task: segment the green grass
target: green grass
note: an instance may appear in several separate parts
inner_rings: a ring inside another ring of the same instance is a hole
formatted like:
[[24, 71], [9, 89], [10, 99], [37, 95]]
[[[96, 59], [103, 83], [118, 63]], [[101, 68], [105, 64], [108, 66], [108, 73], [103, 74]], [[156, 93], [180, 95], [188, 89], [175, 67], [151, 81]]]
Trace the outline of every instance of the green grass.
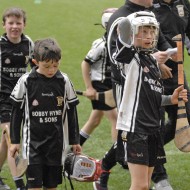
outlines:
[[[90, 47], [93, 40], [101, 36], [104, 31], [100, 26], [94, 26], [94, 23], [100, 23], [100, 15], [103, 9], [110, 7], [118, 7], [124, 3], [124, 0], [46, 0], [42, 0], [42, 4], [34, 4], [34, 0], [1, 0], [0, 12], [2, 13], [5, 8], [12, 6], [18, 6], [27, 11], [27, 24], [25, 34], [27, 34], [34, 40], [41, 38], [50, 37], [56, 38], [63, 51], [63, 56], [61, 70], [68, 74], [70, 78], [73, 82], [76, 89], [84, 89], [84, 84], [82, 78], [80, 65], [83, 59]], [[170, 180], [173, 186], [174, 190], [189, 190], [189, 184], [190, 169], [189, 162], [189, 153], [181, 153], [174, 145], [172, 142], [166, 146], [166, 150], [168, 162], [166, 166]], [[110, 147], [112, 145], [110, 132], [111, 128], [107, 120], [104, 118], [101, 124], [91, 136], [91, 137], [86, 143], [83, 148], [84, 153], [96, 158], [101, 158]], [[113, 168], [109, 183], [109, 190], [125, 190], [129, 188], [130, 184], [130, 175], [118, 165]], [[88, 118], [91, 108], [90, 101], [83, 97], [80, 97], [80, 103], [78, 107], [78, 111], [80, 127], [82, 127]], [[2, 176], [7, 178], [7, 182], [13, 190], [15, 187], [13, 181], [6, 162], [3, 168]], [[92, 189], [92, 183], [84, 183], [74, 182], [75, 190], [88, 190]], [[186, 56], [185, 63], [185, 67], [188, 80], [190, 82], [190, 58]], [[59, 187], [59, 190], [64, 189], [64, 184]], [[3, 29], [0, 27], [0, 33], [3, 34]], [[68, 180], [66, 185], [69, 186]]]

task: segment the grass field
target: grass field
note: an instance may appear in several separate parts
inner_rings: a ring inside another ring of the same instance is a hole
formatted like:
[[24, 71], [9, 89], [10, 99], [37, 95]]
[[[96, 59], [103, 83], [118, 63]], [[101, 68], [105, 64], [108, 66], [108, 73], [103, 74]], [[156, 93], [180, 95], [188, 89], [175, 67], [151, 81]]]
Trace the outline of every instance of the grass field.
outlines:
[[[42, 0], [42, 4], [35, 4], [33, 0], [1, 0], [0, 5], [0, 11], [1, 15], [5, 8], [12, 6], [18, 6], [24, 9], [27, 13], [27, 24], [25, 34], [27, 34], [34, 40], [47, 37], [53, 37], [57, 39], [63, 51], [63, 56], [61, 70], [68, 74], [71, 80], [73, 81], [75, 89], [84, 89], [84, 84], [82, 78], [80, 65], [83, 59], [90, 47], [93, 40], [101, 36], [104, 31], [100, 26], [94, 26], [94, 23], [100, 23], [100, 15], [103, 9], [110, 7], [118, 7], [123, 4], [124, 0], [46, 0]], [[174, 190], [189, 190], [190, 181], [189, 180], [190, 174], [189, 153], [182, 153], [178, 151], [172, 142], [166, 146], [166, 150], [168, 163], [166, 165], [170, 181], [173, 186]], [[105, 118], [101, 124], [91, 136], [91, 137], [86, 143], [83, 148], [84, 153], [96, 158], [101, 158], [110, 147], [112, 143], [110, 133], [111, 128], [107, 120]], [[130, 184], [130, 175], [118, 165], [113, 168], [109, 183], [109, 190], [125, 190], [129, 188]], [[89, 101], [82, 97], [80, 97], [80, 103], [78, 107], [79, 119], [80, 127], [82, 127], [88, 117], [91, 110], [91, 105]], [[10, 174], [10, 173], [6, 163], [2, 172], [2, 176], [7, 178], [6, 182], [12, 189], [16, 189]], [[84, 183], [74, 182], [74, 186], [76, 190], [92, 190], [92, 183]], [[190, 58], [186, 55], [185, 64], [186, 74], [189, 82], [190, 80]], [[59, 186], [59, 190], [64, 189], [64, 184]], [[3, 34], [3, 29], [0, 27], [0, 33]], [[66, 186], [70, 189], [68, 181]]]

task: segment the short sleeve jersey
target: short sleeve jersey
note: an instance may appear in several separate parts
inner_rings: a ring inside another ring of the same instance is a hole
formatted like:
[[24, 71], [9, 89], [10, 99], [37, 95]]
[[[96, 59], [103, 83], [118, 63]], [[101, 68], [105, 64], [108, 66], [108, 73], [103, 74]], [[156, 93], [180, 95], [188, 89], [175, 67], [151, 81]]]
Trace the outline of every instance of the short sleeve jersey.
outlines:
[[86, 61], [90, 64], [91, 68], [90, 72], [92, 81], [99, 81], [103, 82], [106, 80], [111, 80], [111, 69], [110, 62], [108, 58], [107, 52], [106, 41], [105, 37], [103, 35], [103, 37], [96, 40], [92, 43], [92, 46], [90, 50], [87, 54], [85, 58], [85, 62]]
[[70, 104], [77, 105], [79, 101], [77, 97], [72, 84], [67, 75], [59, 71], [57, 72], [55, 76], [51, 78], [47, 78], [40, 74], [36, 72], [36, 68], [32, 68], [34, 69], [29, 73], [27, 73], [20, 78], [13, 91], [11, 95], [12, 102], [14, 106], [18, 106], [24, 109], [23, 134], [23, 138], [22, 142], [23, 146], [23, 156], [29, 158], [29, 164], [38, 164], [42, 162], [42, 160], [39, 160], [43, 154], [43, 162], [50, 165], [60, 165], [61, 163], [62, 152], [64, 149], [64, 125], [67, 124], [67, 114], [66, 109], [69, 109]]
[[30, 57], [33, 51], [33, 43], [31, 39], [28, 36], [24, 35], [21, 36], [21, 42], [16, 44], [14, 44], [10, 42], [5, 33], [4, 35], [0, 37], [0, 73], [1, 71], [0, 78], [0, 93], [10, 95], [19, 78], [25, 73], [26, 73], [29, 61], [29, 57]]

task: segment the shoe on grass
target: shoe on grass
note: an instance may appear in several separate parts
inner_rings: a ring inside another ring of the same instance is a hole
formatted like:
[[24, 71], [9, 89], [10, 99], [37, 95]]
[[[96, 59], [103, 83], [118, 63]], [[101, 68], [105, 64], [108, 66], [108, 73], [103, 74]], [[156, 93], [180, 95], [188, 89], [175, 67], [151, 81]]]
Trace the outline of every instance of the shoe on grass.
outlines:
[[159, 183], [154, 183], [154, 189], [157, 190], [173, 190], [173, 189], [168, 180], [169, 179], [165, 179], [158, 182]]
[[110, 172], [108, 171], [103, 171], [101, 174], [99, 179], [98, 180], [98, 181], [93, 182], [93, 189], [96, 190], [108, 190], [108, 186], [107, 188], [108, 184], [108, 183]]
[[10, 190], [10, 187], [6, 184], [3, 182], [3, 178], [0, 177], [0, 190]]

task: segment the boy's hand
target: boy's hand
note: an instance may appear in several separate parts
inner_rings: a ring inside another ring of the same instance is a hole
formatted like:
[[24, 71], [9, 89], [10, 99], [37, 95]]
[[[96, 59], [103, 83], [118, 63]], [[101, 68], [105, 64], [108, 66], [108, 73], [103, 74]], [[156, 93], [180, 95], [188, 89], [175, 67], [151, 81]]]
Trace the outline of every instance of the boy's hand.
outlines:
[[20, 148], [20, 144], [11, 144], [10, 149], [10, 154], [13, 158], [14, 157], [16, 152], [20, 153], [19, 152]]
[[80, 144], [75, 144], [77, 145], [72, 145], [72, 150], [74, 154], [81, 154], [82, 150], [82, 146], [81, 148]]
[[172, 69], [165, 64], [159, 64], [159, 66], [162, 76], [161, 75], [162, 79], [174, 78], [173, 77], [172, 72], [171, 74]]
[[86, 89], [86, 90], [84, 95], [91, 100], [95, 100], [96, 94], [97, 93], [95, 89], [93, 87], [91, 88]]
[[160, 70], [161, 70], [163, 80], [164, 79], [172, 78], [173, 77], [171, 71], [173, 70], [170, 68], [166, 65], [165, 66], [165, 62], [169, 59], [168, 53], [165, 51], [159, 51], [157, 52], [156, 52], [152, 54], [155, 58], [157, 61], [159, 65]]
[[168, 53], [165, 51], [160, 51], [156, 52], [152, 54], [155, 58], [157, 60], [158, 64], [164, 64], [169, 58]]
[[188, 101], [187, 94], [187, 90], [183, 88], [185, 87], [182, 85], [180, 86], [174, 90], [173, 94], [172, 95], [171, 100], [172, 104], [177, 104], [178, 102], [178, 98], [182, 98], [184, 102], [187, 102]]

